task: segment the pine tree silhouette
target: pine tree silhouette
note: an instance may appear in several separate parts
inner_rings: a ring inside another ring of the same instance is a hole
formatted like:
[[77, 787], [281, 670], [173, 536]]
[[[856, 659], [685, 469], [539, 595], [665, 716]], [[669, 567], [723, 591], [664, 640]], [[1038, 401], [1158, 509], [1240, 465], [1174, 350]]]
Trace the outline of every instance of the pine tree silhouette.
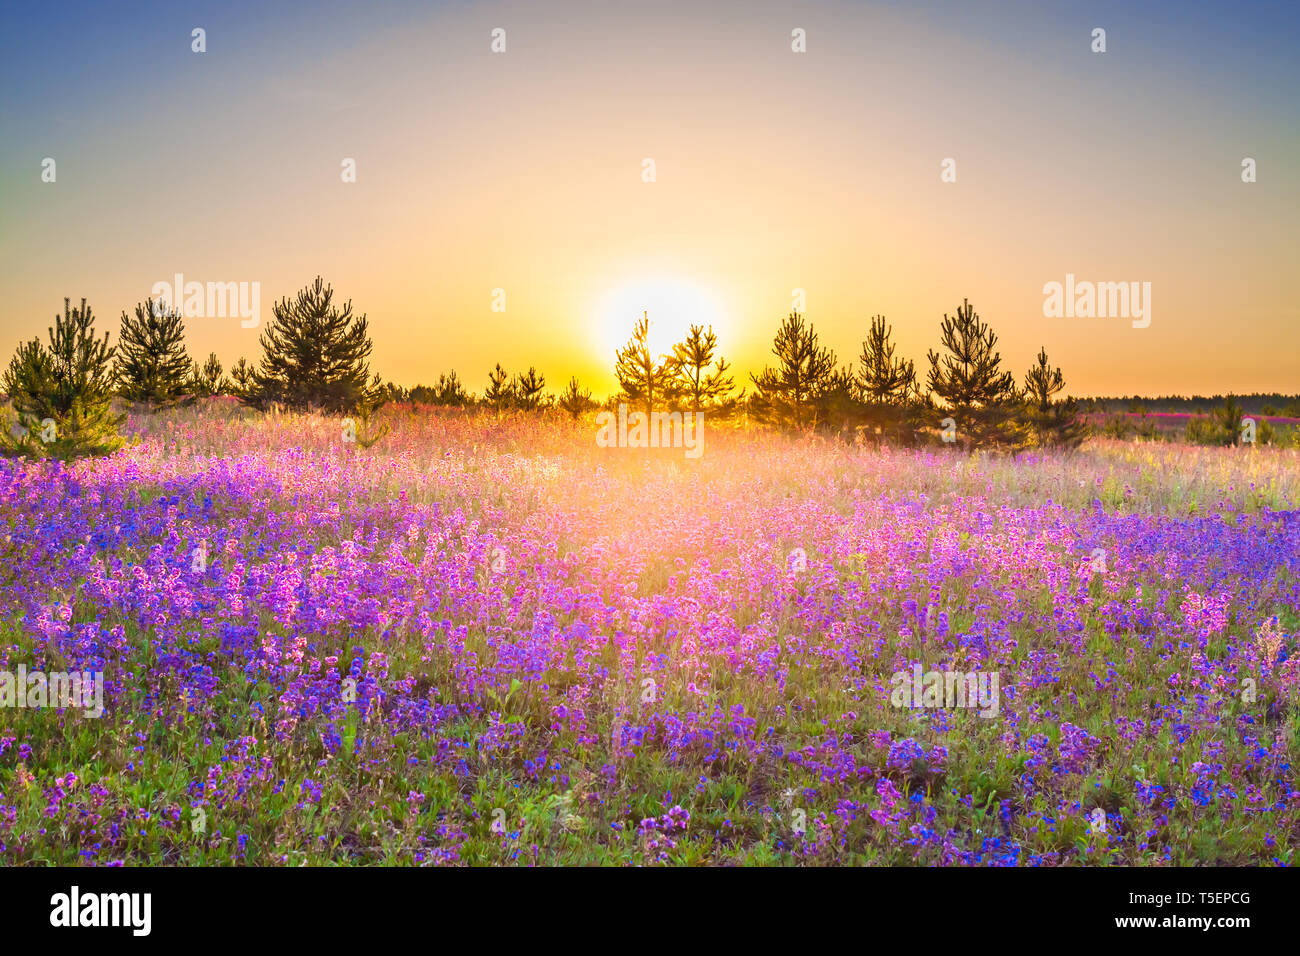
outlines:
[[545, 379], [534, 367], [530, 366], [526, 373], [516, 378], [513, 384], [513, 392], [516, 402], [521, 409], [532, 410], [538, 407], [542, 401], [542, 394], [545, 387]]
[[79, 309], [73, 309], [65, 297], [65, 311], [48, 330], [48, 347], [36, 339], [20, 345], [1, 380], [19, 420], [0, 432], [0, 450], [7, 454], [67, 460], [84, 456], [109, 454], [124, 444], [118, 429], [124, 419], [112, 413], [111, 400], [113, 348], [108, 345], [108, 332], [101, 340], [94, 337], [93, 316], [83, 297]]
[[494, 407], [498, 413], [514, 402], [514, 392], [513, 383], [507, 373], [498, 362], [489, 376], [489, 385], [484, 396], [486, 402]]
[[240, 357], [230, 370], [230, 391], [236, 396], [242, 399], [248, 399], [253, 395], [255, 387], [254, 375], [255, 371], [252, 365], [245, 358]]
[[581, 387], [576, 377], [574, 375], [558, 399], [558, 406], [566, 412], [576, 421], [586, 411], [594, 406], [590, 391]]
[[[677, 390], [690, 401], [692, 411], [698, 413], [707, 405], [726, 400], [735, 387], [734, 378], [728, 375], [729, 364], [721, 355], [714, 359], [717, 349], [717, 338], [711, 327], [707, 328], [692, 324], [685, 340], [675, 345], [670, 362], [671, 373], [677, 378]], [[708, 371], [711, 364], [714, 370]]]
[[859, 369], [856, 380], [865, 400], [880, 405], [895, 405], [900, 403], [916, 378], [914, 365], [910, 360], [894, 359], [895, 346], [891, 341], [892, 328], [886, 324], [885, 316], [873, 316], [868, 338], [864, 341], [859, 361]]
[[642, 406], [647, 415], [653, 414], [658, 400], [660, 404], [669, 396], [672, 377], [671, 360], [653, 357], [648, 344], [649, 324], [648, 313], [643, 313], [642, 319], [638, 321], [627, 344], [616, 353], [615, 373], [625, 398], [629, 403]]
[[201, 366], [196, 362], [191, 363], [192, 370], [188, 385], [193, 394], [200, 396], [215, 396], [229, 390], [230, 384], [228, 380], [223, 377], [223, 366], [215, 353], [210, 353], [209, 357]]
[[302, 289], [292, 301], [285, 297], [273, 307], [273, 320], [261, 335], [264, 356], [254, 377], [259, 402], [279, 402], [296, 409], [316, 409], [334, 413], [364, 410], [379, 400], [372, 386], [367, 360], [373, 350], [365, 315], [353, 316], [351, 300], [339, 308], [333, 304], [333, 290], [318, 276], [313, 285]]
[[817, 423], [818, 404], [824, 397], [843, 391], [844, 381], [836, 376], [836, 358], [833, 351], [820, 347], [814, 327], [806, 323], [802, 314], [792, 311], [777, 330], [772, 350], [778, 361], [776, 367], [767, 367], [751, 378], [757, 390], [752, 402], [754, 413], [760, 419], [798, 430]]
[[1014, 443], [1017, 437], [1012, 419], [1018, 399], [1014, 378], [1010, 372], [1000, 371], [1001, 358], [996, 349], [997, 336], [979, 317], [967, 300], [953, 318], [945, 314], [941, 327], [941, 341], [948, 354], [942, 357], [933, 351], [928, 352], [930, 367], [927, 385], [930, 391], [947, 404], [942, 413], [955, 420], [958, 431], [975, 447]]
[[858, 372], [855, 380], [864, 403], [867, 420], [884, 434], [905, 441], [911, 440], [910, 421], [914, 395], [917, 389], [917, 379], [913, 361], [895, 358], [895, 346], [891, 340], [892, 328], [886, 324], [885, 316], [873, 316], [867, 339], [863, 343]]
[[1070, 397], [1060, 400], [1053, 398], [1065, 389], [1065, 381], [1061, 369], [1050, 367], [1045, 348], [1040, 348], [1036, 364], [1027, 371], [1024, 381], [1025, 425], [1034, 443], [1041, 447], [1075, 448], [1087, 437], [1087, 427], [1080, 417], [1077, 401]]
[[433, 403], [441, 406], [462, 407], [469, 403], [469, 396], [458, 377], [454, 369], [448, 373], [439, 375], [439, 379], [434, 389]]
[[121, 318], [120, 342], [116, 348], [115, 380], [120, 394], [128, 400], [162, 406], [175, 403], [183, 396], [191, 371], [191, 361], [184, 348], [184, 324], [180, 310], [163, 308], [161, 304], [149, 299], [135, 306], [133, 316], [123, 312]]

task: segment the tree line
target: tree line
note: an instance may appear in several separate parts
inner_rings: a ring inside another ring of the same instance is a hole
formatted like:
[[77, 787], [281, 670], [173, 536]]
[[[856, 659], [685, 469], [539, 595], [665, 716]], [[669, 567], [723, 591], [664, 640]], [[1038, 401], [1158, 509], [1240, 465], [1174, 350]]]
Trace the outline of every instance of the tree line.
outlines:
[[1199, 395], [1185, 396], [1181, 395], [1163, 396], [1095, 397], [1080, 400], [1080, 409], [1085, 413], [1111, 414], [1124, 413], [1142, 415], [1157, 411], [1166, 413], [1209, 414], [1221, 409], [1226, 401], [1238, 401], [1246, 414], [1274, 417], [1300, 418], [1300, 396], [1281, 393], [1262, 393], [1242, 394], [1230, 393], [1205, 396]]
[[719, 417], [738, 416], [784, 430], [828, 432], [845, 438], [908, 445], [945, 440], [980, 448], [1075, 447], [1087, 433], [1076, 401], [1065, 395], [1063, 371], [1051, 365], [1044, 349], [1020, 381], [1003, 366], [995, 334], [967, 301], [939, 324], [940, 351], [928, 351], [924, 381], [912, 361], [897, 355], [891, 327], [883, 316], [872, 317], [855, 364], [842, 365], [801, 312], [791, 312], [779, 325], [772, 344], [773, 362], [750, 376], [751, 391], [739, 388], [711, 327], [695, 326], [666, 354], [655, 355], [649, 344], [650, 317], [644, 313], [613, 361], [619, 391], [601, 404], [574, 376], [559, 394], [547, 393], [545, 376], [534, 367], [511, 374], [497, 362], [482, 396], [469, 393], [453, 370], [431, 385], [407, 389], [381, 380], [368, 368], [372, 347], [367, 320], [320, 279], [273, 305], [273, 316], [260, 335], [261, 356], [256, 365], [241, 357], [227, 373], [214, 353], [201, 363], [187, 353], [182, 313], [148, 298], [123, 315], [118, 345], [96, 336], [90, 307], [66, 305], [43, 341], [21, 343], [0, 380], [18, 419], [0, 433], [0, 452], [64, 458], [111, 452], [121, 444], [113, 397], [158, 409], [224, 393], [254, 407], [368, 415], [387, 402], [529, 411], [553, 407], [577, 419], [590, 410], [624, 402], [649, 414], [664, 410], [687, 410]]
[[891, 327], [883, 315], [872, 318], [855, 365], [841, 366], [834, 351], [822, 345], [815, 328], [799, 311], [791, 312], [779, 325], [771, 346], [775, 361], [750, 377], [754, 392], [738, 395], [712, 330], [692, 326], [685, 341], [674, 346], [670, 354], [654, 359], [648, 346], [649, 318], [643, 316], [626, 346], [617, 353], [615, 371], [622, 392], [615, 399], [632, 403], [647, 412], [677, 408], [728, 414], [742, 409], [751, 419], [790, 431], [820, 430], [854, 438], [908, 445], [948, 440], [970, 447], [1076, 447], [1088, 433], [1075, 399], [1061, 395], [1066, 385], [1061, 369], [1051, 365], [1043, 349], [1020, 383], [1002, 365], [996, 335], [966, 300], [953, 316], [945, 315], [940, 326], [941, 352], [928, 352], [929, 368], [923, 385], [912, 360], [897, 356]]

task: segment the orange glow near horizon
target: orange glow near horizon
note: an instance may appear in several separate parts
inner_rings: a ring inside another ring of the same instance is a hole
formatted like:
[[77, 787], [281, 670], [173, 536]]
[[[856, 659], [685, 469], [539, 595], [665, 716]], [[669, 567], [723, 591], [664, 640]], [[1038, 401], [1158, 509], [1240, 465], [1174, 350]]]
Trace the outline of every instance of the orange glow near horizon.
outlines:
[[614, 287], [599, 297], [590, 339], [600, 347], [593, 357], [598, 361], [611, 355], [628, 341], [638, 320], [645, 314], [650, 319], [648, 341], [653, 354], [669, 354], [674, 344], [685, 339], [692, 325], [713, 329], [720, 339], [726, 339], [731, 329], [728, 315], [718, 298], [705, 287], [673, 277], [655, 277], [647, 279], [634, 279]]

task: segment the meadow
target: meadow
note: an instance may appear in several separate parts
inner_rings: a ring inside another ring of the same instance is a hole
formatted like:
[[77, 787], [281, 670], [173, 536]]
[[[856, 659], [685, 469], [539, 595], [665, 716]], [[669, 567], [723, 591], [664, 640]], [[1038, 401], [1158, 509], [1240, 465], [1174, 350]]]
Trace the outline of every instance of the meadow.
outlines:
[[[109, 457], [72, 462], [0, 460], [0, 669], [104, 671], [106, 702], [98, 720], [71, 709], [0, 709], [0, 864], [453, 864], [1290, 865], [1300, 841], [1300, 788], [1292, 762], [1300, 726], [1300, 451], [1090, 439], [1079, 451], [991, 455], [947, 447], [893, 449], [711, 425], [705, 454], [597, 447], [593, 418], [386, 406], [352, 443], [335, 418], [257, 413], [217, 399], [200, 407], [129, 418], [129, 444]], [[894, 705], [891, 680], [914, 669], [997, 674], [1001, 704], [992, 718], [965, 707]]]

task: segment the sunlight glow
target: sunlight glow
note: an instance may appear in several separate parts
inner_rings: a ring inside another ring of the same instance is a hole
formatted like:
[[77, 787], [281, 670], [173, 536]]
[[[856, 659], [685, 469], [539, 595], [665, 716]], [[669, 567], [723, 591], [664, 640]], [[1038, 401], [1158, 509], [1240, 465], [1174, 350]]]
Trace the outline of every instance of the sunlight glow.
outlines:
[[626, 344], [643, 312], [649, 315], [651, 349], [656, 355], [668, 353], [674, 344], [685, 338], [692, 323], [713, 329], [723, 341], [728, 330], [726, 310], [715, 293], [691, 282], [673, 277], [657, 277], [650, 279], [628, 281], [614, 287], [599, 299], [594, 310], [594, 332], [591, 340], [599, 345], [602, 358], [612, 358], [614, 352]]

